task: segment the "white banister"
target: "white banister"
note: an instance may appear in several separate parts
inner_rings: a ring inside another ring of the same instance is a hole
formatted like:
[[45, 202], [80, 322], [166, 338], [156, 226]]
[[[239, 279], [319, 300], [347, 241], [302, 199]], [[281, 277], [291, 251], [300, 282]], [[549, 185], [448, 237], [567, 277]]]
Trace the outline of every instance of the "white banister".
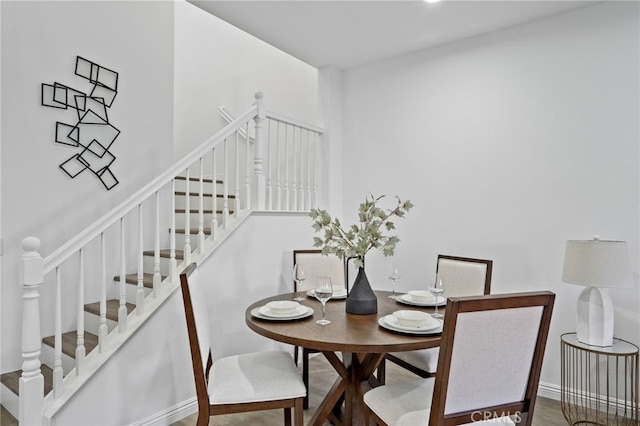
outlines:
[[[171, 293], [162, 289], [175, 289], [180, 268], [194, 261], [201, 262], [216, 246], [216, 238], [227, 236], [233, 220], [247, 217], [245, 210], [298, 210], [306, 208], [316, 196], [318, 165], [317, 144], [312, 144], [310, 134], [316, 142], [321, 130], [267, 111], [264, 104], [262, 93], [258, 92], [250, 109], [233, 120], [225, 110], [225, 117], [230, 124], [205, 141], [160, 176], [143, 187], [94, 223], [44, 258], [39, 255], [40, 240], [32, 236], [22, 241], [23, 253], [20, 265], [20, 282], [23, 288], [23, 327], [22, 348], [23, 370], [20, 382], [20, 423], [27, 425], [55, 424], [55, 415], [93, 372], [106, 362], [114, 349], [125, 342], [164, 301], [146, 300], [145, 278], [153, 273], [152, 298], [165, 298]], [[40, 367], [40, 347], [42, 343], [39, 314], [39, 287], [54, 271], [56, 291], [44, 293], [55, 295], [53, 313], [42, 322], [54, 325], [53, 378], [53, 394], [43, 399], [44, 381]], [[66, 335], [75, 326], [75, 378], [64, 379]], [[184, 188], [184, 236], [182, 261], [176, 245], [177, 213], [182, 213], [177, 198], [183, 195]], [[99, 303], [98, 324], [88, 319], [85, 327], [85, 303]], [[110, 333], [109, 308], [112, 302], [117, 304], [117, 335]], [[90, 353], [87, 339], [97, 325], [98, 349]], [[166, 240], [162, 234], [167, 227], [169, 231], [168, 266], [161, 245]], [[211, 195], [211, 231], [208, 239], [205, 220]], [[128, 313], [134, 298], [137, 317], [128, 322]], [[161, 272], [167, 273], [172, 286], [163, 287]], [[154, 252], [146, 257], [144, 247], [152, 244]], [[197, 234], [197, 249], [193, 252], [191, 237]], [[209, 161], [211, 165], [211, 194], [208, 185]], [[221, 201], [222, 219], [218, 218], [218, 196]], [[154, 220], [154, 226], [145, 227], [145, 219]], [[75, 295], [70, 302], [61, 299], [67, 295]], [[99, 240], [99, 250], [94, 250], [91, 245]], [[75, 267], [75, 254], [79, 254], [79, 267]], [[171, 200], [161, 199], [169, 190]], [[190, 227], [197, 214], [197, 227]], [[195, 176], [196, 162], [199, 166], [199, 176]], [[198, 206], [191, 207], [197, 198]], [[191, 187], [197, 182], [198, 190]]]
[[39, 295], [39, 287], [44, 281], [44, 265], [43, 260], [38, 251], [40, 247], [40, 241], [34, 237], [27, 237], [22, 242], [23, 254], [20, 263], [19, 271], [20, 281], [23, 291], [22, 340], [22, 373], [19, 383], [20, 400], [19, 405], [19, 423], [23, 425], [34, 426], [43, 424], [44, 377], [41, 372], [40, 353], [41, 341]]

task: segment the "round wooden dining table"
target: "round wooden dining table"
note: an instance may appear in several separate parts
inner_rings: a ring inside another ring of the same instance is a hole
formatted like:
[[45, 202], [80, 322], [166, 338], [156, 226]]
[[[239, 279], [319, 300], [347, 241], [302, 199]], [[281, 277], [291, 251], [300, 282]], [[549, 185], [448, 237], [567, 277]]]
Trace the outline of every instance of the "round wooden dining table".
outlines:
[[313, 315], [301, 319], [289, 321], [270, 321], [253, 316], [250, 312], [274, 300], [292, 300], [295, 294], [291, 293], [274, 296], [256, 302], [247, 308], [245, 315], [246, 324], [256, 333], [276, 341], [320, 351], [338, 373], [338, 377], [309, 422], [309, 425], [322, 425], [328, 418], [333, 424], [352, 425], [367, 425], [363, 395], [367, 390], [380, 384], [374, 373], [379, 364], [387, 353], [429, 348], [440, 346], [440, 333], [426, 335], [404, 334], [390, 331], [378, 324], [378, 319], [401, 309], [409, 309], [433, 312], [433, 307], [408, 306], [388, 297], [392, 293], [383, 291], [376, 291], [378, 302], [378, 313], [368, 315], [346, 314], [344, 299], [329, 300], [326, 305], [326, 317], [332, 323], [324, 326], [316, 324], [316, 320], [322, 317], [322, 306], [314, 297], [308, 297], [299, 303], [314, 309]]

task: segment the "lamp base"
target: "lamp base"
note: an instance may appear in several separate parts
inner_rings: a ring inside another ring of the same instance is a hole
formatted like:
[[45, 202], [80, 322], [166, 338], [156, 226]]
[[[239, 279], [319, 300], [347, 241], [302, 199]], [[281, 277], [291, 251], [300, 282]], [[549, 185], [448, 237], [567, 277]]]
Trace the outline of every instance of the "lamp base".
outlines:
[[613, 342], [614, 318], [614, 311], [612, 301], [606, 290], [598, 287], [586, 287], [579, 295], [577, 303], [577, 340], [588, 345], [604, 347], [612, 346]]

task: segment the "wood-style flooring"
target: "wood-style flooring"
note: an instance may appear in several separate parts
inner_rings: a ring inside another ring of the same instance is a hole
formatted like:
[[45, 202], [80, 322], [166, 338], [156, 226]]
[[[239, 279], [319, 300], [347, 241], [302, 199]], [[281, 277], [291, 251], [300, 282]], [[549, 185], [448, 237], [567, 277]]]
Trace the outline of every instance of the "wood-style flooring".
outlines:
[[[304, 412], [305, 423], [309, 421], [315, 410], [337, 376], [334, 371], [322, 355], [316, 355], [310, 359], [310, 408]], [[261, 411], [263, 412], [235, 414], [216, 416], [210, 419], [210, 425], [225, 426], [278, 426], [283, 425], [283, 415], [282, 410]], [[559, 402], [551, 399], [538, 397], [533, 420], [533, 426], [563, 426], [567, 424], [562, 414]], [[417, 377], [398, 367], [394, 363], [387, 362], [387, 382], [391, 383], [403, 380], [415, 380]], [[0, 426], [17, 426], [18, 422], [2, 407], [2, 416], [0, 420]], [[197, 415], [191, 415], [171, 425], [174, 426], [190, 426], [195, 425]]]
[[[337, 374], [321, 354], [312, 357], [310, 361], [310, 394], [309, 409], [304, 411], [304, 423], [308, 422], [329, 388], [337, 378]], [[283, 410], [272, 410], [268, 411], [223, 415], [211, 417], [209, 424], [219, 426], [279, 426], [283, 425]], [[567, 422], [564, 418], [558, 401], [546, 398], [538, 397], [533, 419], [533, 426], [566, 426]], [[387, 375], [387, 383], [410, 380], [415, 380], [419, 378], [390, 362], [386, 362]], [[195, 414], [172, 424], [171, 426], [195, 426], [197, 416]]]

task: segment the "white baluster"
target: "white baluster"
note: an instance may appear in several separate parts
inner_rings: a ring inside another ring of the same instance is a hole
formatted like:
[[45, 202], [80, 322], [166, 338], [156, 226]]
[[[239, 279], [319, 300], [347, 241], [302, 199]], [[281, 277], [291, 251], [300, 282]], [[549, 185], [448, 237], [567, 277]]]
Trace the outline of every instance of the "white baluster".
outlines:
[[[241, 208], [240, 185], [240, 149], [239, 136], [241, 136], [240, 131], [236, 131], [235, 134], [235, 187], [234, 212], [234, 216], [237, 217], [238, 213], [237, 213]], [[248, 174], [245, 174], [245, 191], [248, 190]], [[244, 209], [250, 208], [247, 203], [247, 198], [245, 196], [244, 206], [243, 204]], [[246, 130], [248, 131], [248, 127]]]
[[266, 210], [272, 210], [272, 174], [273, 170], [271, 154], [271, 126], [272, 120], [268, 118], [267, 123], [267, 127], [266, 150], [267, 154], [266, 155], [267, 164], [266, 171], [267, 180], [266, 201]]
[[311, 131], [307, 130], [307, 169], [306, 190], [306, 194], [305, 201], [304, 210], [311, 210], [311, 145], [310, 132]]
[[190, 172], [187, 166], [186, 173], [186, 181], [185, 204], [185, 213], [184, 236], [184, 244], [183, 265], [189, 265], [191, 262], [191, 255], [190, 232]]
[[19, 425], [43, 425], [44, 379], [40, 369], [41, 363], [39, 358], [40, 354], [41, 340], [39, 298], [39, 287], [43, 281], [44, 266], [42, 257], [38, 253], [40, 242], [36, 237], [27, 237], [22, 242], [22, 248], [24, 252], [21, 259], [20, 270], [20, 281], [23, 291], [22, 336], [22, 374], [19, 380]]
[[263, 165], [263, 123], [266, 116], [266, 112], [263, 100], [263, 93], [258, 91], [255, 95], [255, 100], [254, 104], [257, 106], [257, 113], [254, 118], [255, 126], [254, 149], [254, 161], [252, 189], [252, 209], [265, 210], [265, 179]]
[[124, 216], [120, 220], [121, 225], [120, 228], [121, 232], [120, 239], [121, 245], [120, 249], [121, 253], [121, 265], [119, 287], [119, 297], [118, 320], [118, 329], [120, 333], [124, 333], [127, 329], [127, 318], [126, 295], [126, 267], [125, 248], [126, 244], [125, 237], [125, 229]]
[[285, 126], [285, 131], [284, 144], [285, 148], [284, 159], [285, 174], [284, 181], [284, 204], [281, 210], [289, 210], [290, 205], [289, 202], [290, 198], [289, 197], [289, 166], [290, 160], [289, 155], [288, 132], [288, 124], [284, 122]]
[[77, 340], [75, 354], [75, 368], [77, 377], [84, 373], [86, 350], [84, 344], [84, 291], [85, 287], [84, 266], [84, 249], [80, 249], [79, 254], [79, 284], [77, 294]]
[[314, 132], [313, 156], [314, 157], [313, 178], [313, 186], [311, 204], [311, 209], [317, 208], [317, 189], [318, 173], [319, 161], [318, 156], [319, 134]]
[[277, 121], [276, 124], [276, 181], [276, 208], [282, 211], [282, 198], [281, 181], [280, 177], [281, 173], [281, 165], [279, 151], [280, 153], [280, 121]]
[[62, 310], [61, 287], [61, 272], [59, 267], [56, 267], [56, 297], [54, 333], [54, 357], [53, 380], [53, 386], [54, 398], [59, 398], [62, 394], [63, 378], [62, 355]]
[[107, 309], [106, 292], [106, 246], [104, 233], [100, 233], [100, 260], [101, 264], [100, 273], [100, 317], [98, 331], [99, 351], [102, 352], [104, 351], [108, 330], [106, 314]]
[[[305, 171], [304, 164], [304, 147], [305, 145], [303, 139], [303, 135], [302, 128], [299, 129], [300, 147], [300, 152], [299, 169], [300, 167], [299, 188], [298, 186], [299, 195], [297, 208], [298, 212], [304, 209], [304, 169]], [[308, 137], [308, 131], [307, 134]]]
[[[251, 164], [250, 155], [251, 147], [248, 136], [245, 139], [245, 192], [244, 209], [248, 209], [255, 208], [255, 204], [252, 206], [251, 189], [251, 180], [250, 176], [251, 170]], [[249, 126], [248, 121], [245, 125], [245, 134], [248, 135], [249, 133]], [[239, 151], [239, 145], [240, 144], [236, 143], [237, 147]], [[254, 149], [255, 147], [255, 141], [254, 143]]]
[[172, 179], [171, 192], [171, 216], [170, 239], [170, 277], [172, 283], [175, 283], [178, 279], [177, 265], [176, 254], [176, 202], [175, 179], [176, 178]]
[[198, 235], [197, 239], [198, 243], [198, 247], [197, 249], [199, 254], [203, 254], [205, 249], [204, 221], [204, 168], [203, 157], [200, 157], [199, 162], [200, 171], [199, 180], [199, 197], [198, 220]]
[[292, 167], [292, 177], [291, 181], [292, 201], [292, 205], [291, 210], [298, 210], [297, 205], [297, 164], [296, 151], [297, 153], [296, 144], [296, 126], [293, 126], [292, 141], [292, 153], [291, 157]]
[[144, 274], [144, 253], [143, 225], [144, 221], [143, 214], [143, 208], [142, 204], [139, 204], [138, 209], [138, 248], [138, 257], [137, 280], [136, 303], [136, 309], [137, 315], [142, 315], [145, 311]]
[[155, 191], [155, 221], [154, 256], [154, 263], [153, 286], [153, 296], [157, 297], [160, 290], [161, 279], [160, 268], [160, 195], [159, 191]]
[[217, 169], [215, 151], [216, 153], [215, 146], [212, 150], [212, 208], [211, 231], [211, 240], [214, 241], [217, 236], [218, 229], [219, 223], [218, 225], [217, 213], [218, 209], [217, 194]]
[[[223, 143], [223, 229], [227, 228], [229, 221], [228, 191], [228, 142], [226, 137]], [[236, 200], [236, 204], [239, 202]], [[237, 204], [235, 208], [238, 208]]]

